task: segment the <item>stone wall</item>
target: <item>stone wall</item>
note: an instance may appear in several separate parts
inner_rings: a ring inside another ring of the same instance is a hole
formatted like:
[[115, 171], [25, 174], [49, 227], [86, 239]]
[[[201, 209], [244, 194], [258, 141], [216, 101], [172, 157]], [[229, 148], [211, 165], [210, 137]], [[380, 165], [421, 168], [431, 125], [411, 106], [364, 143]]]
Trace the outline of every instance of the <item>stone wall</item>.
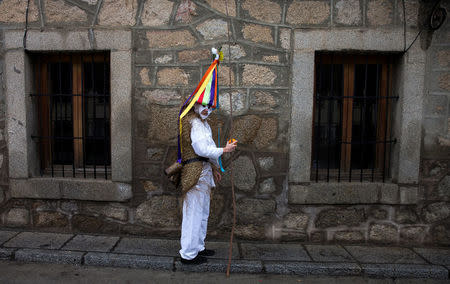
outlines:
[[4, 63], [4, 51], [3, 53], [5, 42], [4, 44], [3, 32], [0, 28], [0, 208], [7, 202], [9, 198], [8, 185], [8, 158], [6, 144], [5, 121], [5, 114], [6, 106], [5, 102], [4, 81], [4, 73], [3, 69]]
[[[424, 132], [423, 142], [422, 175], [421, 184], [423, 188], [425, 203], [429, 211], [434, 213], [429, 215], [428, 221], [436, 222], [437, 219], [445, 217], [432, 228], [432, 234], [440, 238], [445, 238], [450, 241], [450, 220], [449, 216], [450, 188], [450, 23], [447, 16], [446, 22], [438, 30], [433, 32], [429, 31], [421, 39], [421, 44], [423, 48], [427, 48], [427, 73], [425, 78], [426, 84], [425, 88], [424, 119], [422, 125]], [[450, 3], [444, 1], [441, 6], [445, 8], [448, 16], [450, 11]], [[430, 9], [430, 4], [424, 5], [423, 10]]]
[[[222, 146], [231, 132], [239, 142], [238, 152], [224, 156], [225, 167], [233, 163], [237, 203], [237, 221], [236, 236], [243, 239], [276, 241], [419, 243], [449, 244], [449, 224], [450, 209], [448, 157], [438, 160], [427, 153], [448, 139], [449, 92], [448, 88], [448, 25], [434, 33], [428, 53], [429, 69], [436, 74], [427, 78], [430, 100], [426, 101], [424, 128], [425, 157], [419, 198], [402, 204], [401, 200], [408, 198], [407, 191], [389, 191], [389, 198], [376, 197], [372, 204], [350, 202], [350, 206], [330, 203], [297, 205], [288, 202], [291, 185], [288, 179], [289, 132], [291, 127], [300, 127], [291, 119], [292, 61], [294, 49], [291, 40], [295, 29], [317, 30], [346, 28], [380, 30], [403, 26], [403, 13], [401, 1], [389, 0], [286, 1], [246, 0], [229, 1], [228, 15], [224, 0], [187, 1], [155, 0], [30, 0], [29, 28], [55, 30], [62, 28], [84, 31], [100, 29], [131, 30], [133, 43], [133, 144], [133, 197], [129, 202], [117, 203], [74, 200], [14, 199], [3, 205], [0, 225], [48, 230], [178, 237], [180, 224], [181, 197], [161, 172], [176, 159], [177, 112], [182, 102], [193, 90], [211, 61], [210, 47], [222, 46], [226, 58], [219, 68], [221, 87], [220, 108], [210, 120], [215, 138], [220, 128]], [[209, 236], [213, 238], [227, 238], [231, 224], [231, 182], [228, 169], [223, 180], [212, 196]], [[26, 0], [2, 0], [0, 10], [5, 16], [0, 19], [0, 30], [23, 28]], [[4, 142], [4, 97], [0, 87], [1, 108], [0, 123], [1, 187], [7, 188], [7, 160]], [[424, 3], [405, 0], [407, 31], [417, 31], [421, 23], [417, 20]], [[3, 42], [0, 46], [0, 83], [2, 79]], [[229, 94], [232, 94], [234, 118], [230, 120]], [[5, 197], [0, 187], [0, 204]], [[226, 40], [230, 32], [231, 46]], [[95, 46], [95, 38], [91, 38], [91, 46]]]
[[[428, 48], [426, 86], [426, 96], [423, 127], [425, 131], [424, 140], [424, 159], [450, 159], [450, 112], [449, 108], [450, 100], [450, 47], [449, 30], [450, 24], [447, 18], [443, 26], [438, 30], [433, 32], [428, 32], [421, 43], [423, 47]], [[446, 3], [447, 12], [450, 8], [450, 4]]]

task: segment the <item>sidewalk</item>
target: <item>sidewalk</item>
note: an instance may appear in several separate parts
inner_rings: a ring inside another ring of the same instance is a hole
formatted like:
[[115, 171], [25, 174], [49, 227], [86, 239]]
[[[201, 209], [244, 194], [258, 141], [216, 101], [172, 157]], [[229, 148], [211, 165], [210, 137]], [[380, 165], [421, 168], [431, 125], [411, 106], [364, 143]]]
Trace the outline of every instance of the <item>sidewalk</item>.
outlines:
[[[450, 267], [450, 248], [416, 248], [351, 245], [315, 245], [290, 243], [286, 244], [271, 244], [236, 242], [233, 248], [232, 273], [292, 274], [302, 276], [359, 276], [379, 278], [421, 278], [448, 279]], [[205, 272], [226, 272], [228, 249], [228, 242], [207, 242], [207, 248], [216, 250], [216, 255], [208, 258], [208, 262], [201, 265], [183, 265], [178, 256], [179, 244], [178, 240], [170, 240], [130, 237], [106, 236], [82, 234], [67, 234], [18, 231], [2, 228], [0, 232], [0, 260], [7, 260], [23, 262], [36, 262], [96, 266], [137, 268], [176, 271]]]

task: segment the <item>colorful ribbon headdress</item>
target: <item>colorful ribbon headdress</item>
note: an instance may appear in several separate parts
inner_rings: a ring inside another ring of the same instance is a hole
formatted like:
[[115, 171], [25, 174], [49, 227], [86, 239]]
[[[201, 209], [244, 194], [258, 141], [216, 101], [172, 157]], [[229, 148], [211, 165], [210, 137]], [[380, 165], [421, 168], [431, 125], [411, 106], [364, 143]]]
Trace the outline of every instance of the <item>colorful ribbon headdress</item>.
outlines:
[[219, 108], [219, 95], [218, 72], [218, 68], [219, 62], [223, 60], [223, 53], [212, 47], [212, 52], [214, 56], [214, 60], [204, 75], [194, 91], [183, 104], [179, 113], [179, 117], [178, 121], [179, 125], [178, 144], [178, 162], [181, 163], [182, 156], [181, 158], [182, 149], [181, 145], [182, 123], [182, 118], [191, 110], [195, 103], [198, 103], [203, 105], [212, 107], [214, 109]]

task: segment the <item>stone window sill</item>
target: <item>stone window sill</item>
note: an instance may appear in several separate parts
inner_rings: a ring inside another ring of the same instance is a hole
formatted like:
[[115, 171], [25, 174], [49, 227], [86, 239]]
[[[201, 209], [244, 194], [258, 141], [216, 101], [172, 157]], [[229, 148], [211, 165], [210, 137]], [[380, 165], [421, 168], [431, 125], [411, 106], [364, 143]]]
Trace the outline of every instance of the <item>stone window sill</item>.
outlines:
[[10, 179], [10, 189], [12, 198], [52, 199], [90, 200], [91, 201], [108, 201], [121, 202], [128, 201], [132, 196], [132, 186], [126, 183], [116, 182], [109, 180], [77, 179], [73, 178], [30, 178], [28, 179]]
[[403, 187], [396, 184], [388, 183], [364, 183], [354, 182], [352, 183], [344, 182], [338, 183], [314, 183], [298, 185], [291, 183], [289, 190], [289, 204], [302, 204], [306, 205], [315, 204], [398, 204], [416, 204], [418, 201], [418, 187]]

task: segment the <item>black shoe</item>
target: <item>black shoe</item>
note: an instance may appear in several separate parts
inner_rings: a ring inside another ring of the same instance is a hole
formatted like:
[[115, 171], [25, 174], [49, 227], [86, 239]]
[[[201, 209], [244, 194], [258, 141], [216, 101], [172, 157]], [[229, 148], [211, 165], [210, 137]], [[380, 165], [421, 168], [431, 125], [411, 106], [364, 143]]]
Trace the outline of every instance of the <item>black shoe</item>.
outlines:
[[216, 253], [215, 252], [214, 250], [204, 249], [204, 250], [199, 252], [198, 255], [203, 256], [212, 256]]
[[200, 264], [205, 263], [207, 262], [207, 258], [203, 256], [199, 255], [196, 256], [196, 257], [190, 260], [185, 259], [181, 257], [181, 262], [184, 264], [189, 264], [196, 265]]

